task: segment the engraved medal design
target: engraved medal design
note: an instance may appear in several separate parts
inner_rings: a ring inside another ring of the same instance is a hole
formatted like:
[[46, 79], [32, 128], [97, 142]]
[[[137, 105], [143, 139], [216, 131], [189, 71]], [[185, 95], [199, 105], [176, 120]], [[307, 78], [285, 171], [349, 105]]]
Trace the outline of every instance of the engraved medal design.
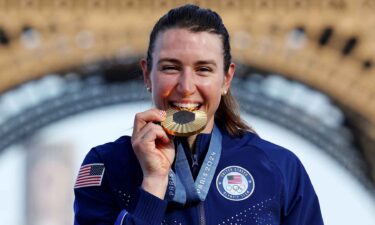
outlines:
[[200, 132], [205, 128], [207, 121], [207, 116], [205, 112], [200, 110], [196, 110], [192, 111], [183, 109], [184, 110], [173, 109], [175, 108], [171, 108], [166, 111], [167, 115], [165, 120], [161, 124], [165, 131], [169, 134], [175, 136], [190, 136], [196, 134]]

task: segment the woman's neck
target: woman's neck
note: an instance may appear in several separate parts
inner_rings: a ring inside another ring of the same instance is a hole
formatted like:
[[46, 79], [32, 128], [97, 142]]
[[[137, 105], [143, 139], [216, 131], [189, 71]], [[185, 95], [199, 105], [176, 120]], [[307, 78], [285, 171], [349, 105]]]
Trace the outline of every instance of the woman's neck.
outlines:
[[[195, 147], [194, 149], [196, 139], [198, 134], [197, 134], [187, 137], [187, 141], [189, 146], [189, 148], [192, 152], [193, 154], [195, 149]], [[214, 123], [208, 123], [204, 130], [200, 133], [204, 133], [208, 134], [211, 133], [214, 125], [212, 124]]]
[[193, 154], [194, 152], [195, 147], [194, 149], [194, 147], [197, 136], [197, 134], [187, 137], [187, 140], [189, 148], [192, 152]]

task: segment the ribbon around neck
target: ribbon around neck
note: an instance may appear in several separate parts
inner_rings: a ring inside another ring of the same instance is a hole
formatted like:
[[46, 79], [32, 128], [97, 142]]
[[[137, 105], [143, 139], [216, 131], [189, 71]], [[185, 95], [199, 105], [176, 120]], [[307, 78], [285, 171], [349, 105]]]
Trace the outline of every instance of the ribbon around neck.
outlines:
[[222, 136], [220, 130], [214, 124], [214, 126], [207, 154], [197, 176], [196, 180], [194, 181], [182, 144], [178, 142], [176, 155], [175, 168], [173, 172], [172, 168], [169, 173], [169, 177], [168, 186], [166, 194], [166, 199], [170, 202], [174, 202], [183, 205], [189, 202], [193, 202], [204, 201], [207, 195], [217, 167], [220, 159], [222, 148]]

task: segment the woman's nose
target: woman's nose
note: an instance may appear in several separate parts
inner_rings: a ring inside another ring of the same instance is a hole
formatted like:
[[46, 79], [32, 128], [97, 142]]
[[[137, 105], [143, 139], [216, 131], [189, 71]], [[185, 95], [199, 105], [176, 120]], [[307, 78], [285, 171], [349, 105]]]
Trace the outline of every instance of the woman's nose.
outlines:
[[195, 89], [196, 89], [194, 81], [194, 75], [192, 71], [186, 70], [186, 71], [184, 70], [180, 75], [178, 83], [178, 91], [184, 96], [188, 96], [194, 93]]

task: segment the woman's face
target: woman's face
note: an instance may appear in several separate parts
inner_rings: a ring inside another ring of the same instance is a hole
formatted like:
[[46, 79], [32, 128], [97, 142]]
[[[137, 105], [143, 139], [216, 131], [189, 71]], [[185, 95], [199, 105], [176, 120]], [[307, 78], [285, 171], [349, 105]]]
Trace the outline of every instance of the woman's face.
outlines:
[[222, 41], [218, 35], [207, 32], [192, 32], [186, 29], [174, 28], [159, 33], [155, 41], [154, 50], [152, 54], [153, 61], [152, 68], [147, 68], [147, 64], [145, 60], [141, 61], [146, 86], [151, 88], [153, 101], [156, 107], [159, 109], [165, 110], [171, 107], [190, 108], [200, 109], [207, 113], [208, 123], [204, 131], [206, 133], [211, 131], [214, 123], [214, 115], [220, 103], [221, 95], [228, 90], [234, 73], [235, 67], [232, 63], [227, 73], [224, 73], [224, 67]]

